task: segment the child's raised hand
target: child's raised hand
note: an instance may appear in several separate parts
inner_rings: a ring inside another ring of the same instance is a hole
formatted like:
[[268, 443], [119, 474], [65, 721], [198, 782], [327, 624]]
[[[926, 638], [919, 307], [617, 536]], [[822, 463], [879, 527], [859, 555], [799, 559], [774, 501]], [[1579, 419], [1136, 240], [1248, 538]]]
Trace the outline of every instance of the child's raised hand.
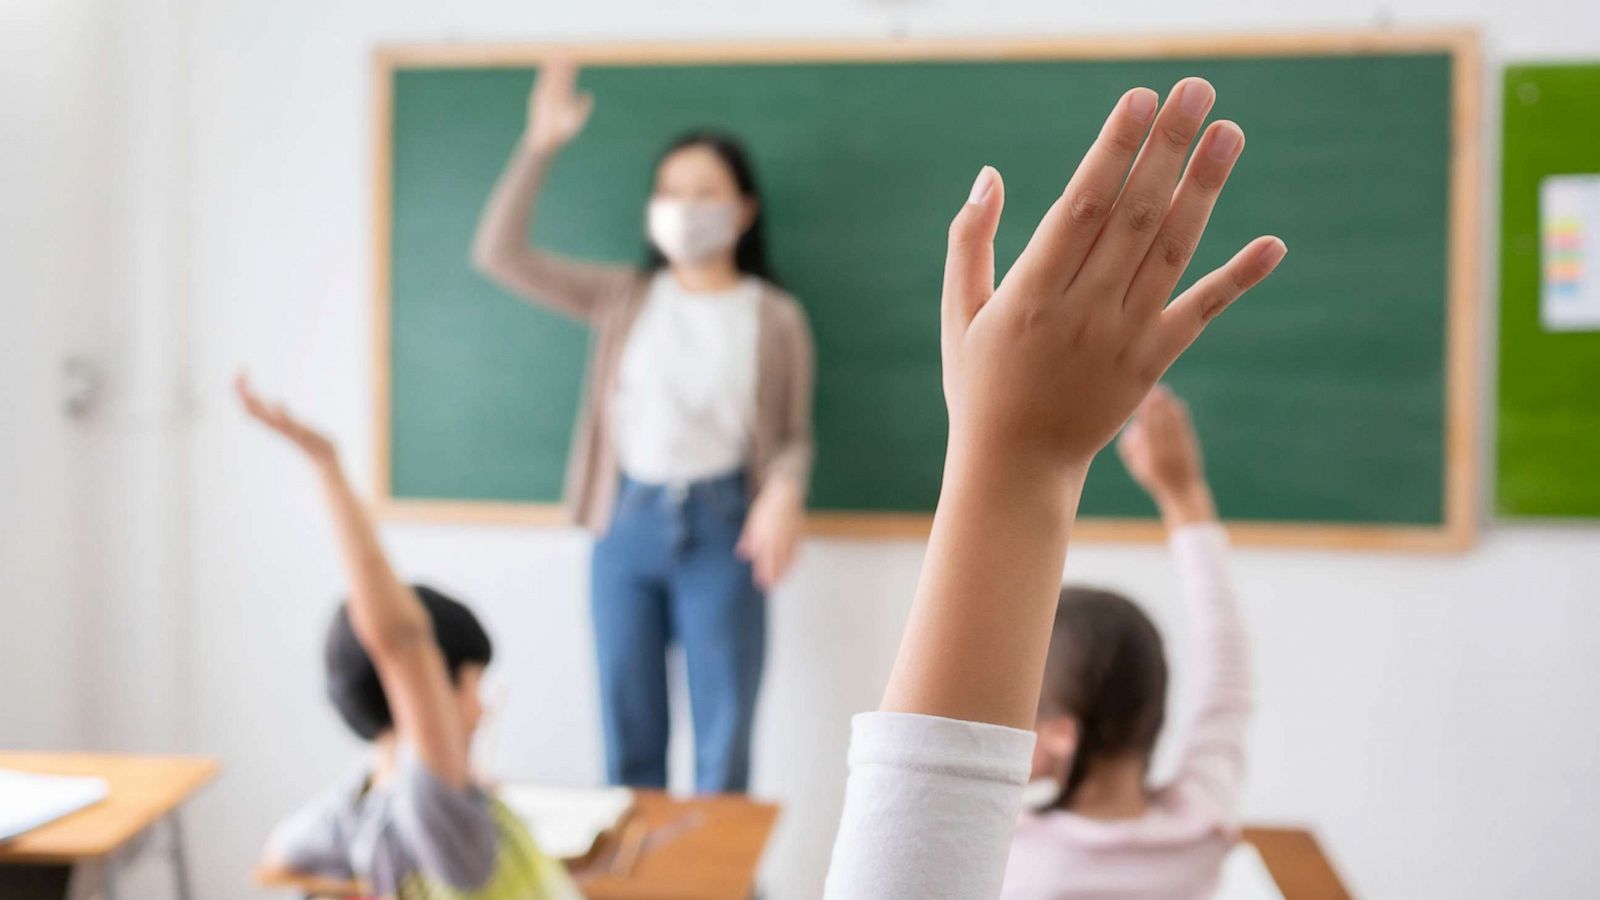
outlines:
[[977, 453], [985, 466], [1021, 467], [1032, 474], [1086, 468], [1171, 364], [1196, 339], [1208, 321], [1269, 274], [1287, 253], [1283, 242], [1273, 237], [1258, 238], [1170, 303], [1166, 302], [1191, 258], [1218, 195], [1243, 147], [1244, 137], [1237, 125], [1221, 120], [1207, 129], [1186, 169], [1184, 159], [1214, 100], [1213, 88], [1201, 78], [1180, 81], [1159, 111], [1155, 92], [1141, 87], [1122, 96], [1063, 193], [1042, 219], [1023, 253], [995, 289], [993, 243], [1005, 195], [998, 171], [982, 169], [967, 202], [950, 226], [942, 306], [943, 356], [953, 455]]
[[234, 385], [235, 391], [247, 413], [253, 418], [289, 440], [315, 462], [321, 465], [336, 465], [337, 457], [335, 446], [326, 436], [292, 416], [281, 403], [269, 404], [256, 394], [247, 376], [241, 372], [236, 375]]
[[1186, 404], [1163, 385], [1156, 385], [1117, 440], [1118, 453], [1129, 473], [1152, 498], [1168, 520], [1194, 521], [1216, 518], [1203, 468], [1201, 450]]

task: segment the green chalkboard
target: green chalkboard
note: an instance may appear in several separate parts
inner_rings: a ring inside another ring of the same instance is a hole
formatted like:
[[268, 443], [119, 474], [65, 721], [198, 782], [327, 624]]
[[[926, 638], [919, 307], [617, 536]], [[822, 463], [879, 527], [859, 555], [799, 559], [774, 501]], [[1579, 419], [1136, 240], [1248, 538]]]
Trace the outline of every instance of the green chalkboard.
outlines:
[[[1600, 173], [1600, 65], [1512, 65], [1505, 72], [1501, 260], [1501, 298], [1496, 507], [1503, 515], [1600, 517], [1600, 339], [1600, 326], [1586, 330], [1549, 330], [1541, 320], [1541, 183], [1550, 176]], [[1593, 281], [1600, 258], [1581, 261]], [[1589, 220], [1587, 229], [1600, 228], [1600, 221]]]
[[[1217, 114], [1240, 122], [1249, 143], [1191, 269], [1192, 280], [1261, 232], [1281, 234], [1292, 251], [1278, 274], [1215, 324], [1171, 373], [1169, 382], [1193, 404], [1224, 516], [1261, 522], [1433, 528], [1446, 524], [1446, 392], [1453, 57], [1444, 47], [1428, 52], [1105, 59], [868, 59], [600, 64], [584, 67], [579, 84], [597, 97], [589, 126], [556, 162], [541, 200], [536, 242], [572, 256], [618, 261], [642, 259], [642, 215], [654, 158], [668, 139], [691, 126], [715, 126], [743, 136], [754, 153], [777, 274], [808, 311], [817, 342], [815, 509], [845, 512], [930, 512], [936, 499], [946, 426], [940, 390], [937, 327], [945, 230], [981, 164], [994, 164], [1006, 177], [1008, 202], [996, 246], [1002, 266], [1019, 251], [1119, 95], [1133, 84], [1166, 88], [1186, 74], [1204, 75], [1218, 87]], [[382, 72], [392, 109], [380, 136], [392, 165], [385, 182], [387, 344], [387, 491], [392, 501], [548, 503], [557, 499], [584, 367], [586, 333], [559, 317], [515, 300], [470, 270], [467, 252], [480, 208], [522, 129], [535, 60], [518, 65], [397, 61]], [[1086, 516], [1151, 516], [1151, 505], [1108, 453], [1096, 464], [1082, 504]]]

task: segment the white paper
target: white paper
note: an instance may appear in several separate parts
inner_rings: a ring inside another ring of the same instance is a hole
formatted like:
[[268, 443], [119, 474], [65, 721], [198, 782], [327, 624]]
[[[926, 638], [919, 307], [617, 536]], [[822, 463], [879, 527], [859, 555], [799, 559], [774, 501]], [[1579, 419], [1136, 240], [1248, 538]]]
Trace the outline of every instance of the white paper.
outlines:
[[1285, 900], [1258, 851], [1253, 845], [1241, 842], [1231, 852], [1224, 863], [1217, 900]]
[[42, 775], [0, 768], [0, 841], [9, 839], [105, 799], [109, 792], [109, 785], [103, 778]]
[[625, 788], [568, 788], [516, 784], [503, 786], [498, 792], [501, 801], [525, 823], [543, 852], [558, 859], [576, 859], [588, 853], [602, 833], [616, 826], [633, 805], [633, 792]]
[[1543, 328], [1548, 331], [1600, 331], [1600, 175], [1549, 175], [1540, 183], [1540, 244], [1541, 290], [1540, 317]]

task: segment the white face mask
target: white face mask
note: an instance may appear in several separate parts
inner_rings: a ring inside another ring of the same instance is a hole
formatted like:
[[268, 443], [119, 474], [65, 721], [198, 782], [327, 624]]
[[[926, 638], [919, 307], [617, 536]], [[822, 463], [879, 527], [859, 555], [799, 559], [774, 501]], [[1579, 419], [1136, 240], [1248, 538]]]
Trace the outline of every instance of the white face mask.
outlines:
[[716, 201], [694, 201], [660, 198], [649, 201], [647, 213], [647, 231], [652, 244], [673, 264], [693, 265], [705, 262], [733, 247], [739, 237], [738, 224], [739, 210], [736, 204]]

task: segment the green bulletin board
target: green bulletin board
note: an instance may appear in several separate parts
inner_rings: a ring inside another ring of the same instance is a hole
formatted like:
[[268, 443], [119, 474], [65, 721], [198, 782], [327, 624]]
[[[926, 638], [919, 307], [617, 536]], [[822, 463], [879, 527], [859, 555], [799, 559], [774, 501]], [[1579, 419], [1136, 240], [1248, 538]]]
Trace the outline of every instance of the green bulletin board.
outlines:
[[1522, 65], [1507, 67], [1504, 82], [1504, 115], [1496, 510], [1505, 516], [1600, 517], [1600, 325], [1570, 327], [1551, 323], [1540, 305], [1547, 285], [1553, 292], [1580, 282], [1600, 291], [1600, 256], [1583, 248], [1599, 245], [1600, 216], [1561, 222], [1559, 210], [1545, 210], [1553, 217], [1541, 233], [1541, 190], [1551, 191], [1564, 176], [1600, 175], [1600, 65]]

